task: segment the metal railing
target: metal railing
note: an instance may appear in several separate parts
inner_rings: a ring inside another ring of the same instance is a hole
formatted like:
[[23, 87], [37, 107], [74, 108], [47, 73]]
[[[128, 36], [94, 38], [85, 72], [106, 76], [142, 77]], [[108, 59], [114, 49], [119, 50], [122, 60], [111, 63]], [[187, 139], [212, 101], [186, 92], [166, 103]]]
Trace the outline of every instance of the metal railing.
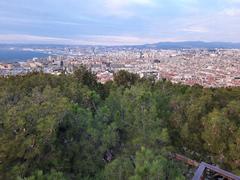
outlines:
[[[204, 162], [199, 163], [182, 155], [178, 154], [171, 154], [171, 158], [184, 162], [184, 163], [194, 167], [198, 167], [194, 174], [194, 178], [193, 176], [192, 180], [200, 180], [211, 179], [215, 180], [222, 178], [220, 179], [229, 180], [240, 180], [240, 176], [235, 175], [227, 171], [223, 170], [216, 166], [211, 165]], [[210, 177], [206, 177], [210, 175], [212, 176]]]
[[213, 175], [213, 179], [217, 179], [217, 177], [221, 177], [228, 180], [240, 180], [240, 176], [237, 176], [227, 171], [221, 169], [215, 166], [208, 164], [204, 162], [201, 162], [192, 179], [193, 180], [204, 180], [206, 176], [206, 172], [207, 170], [210, 171], [216, 175]]

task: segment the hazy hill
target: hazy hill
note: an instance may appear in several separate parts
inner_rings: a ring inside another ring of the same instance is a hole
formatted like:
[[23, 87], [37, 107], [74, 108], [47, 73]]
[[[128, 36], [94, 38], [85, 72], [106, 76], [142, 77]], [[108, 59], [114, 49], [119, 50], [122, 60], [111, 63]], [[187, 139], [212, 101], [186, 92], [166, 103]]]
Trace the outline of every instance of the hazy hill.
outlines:
[[240, 48], [240, 43], [222, 42], [212, 42], [194, 41], [185, 41], [181, 42], [161, 42], [153, 44], [149, 44], [143, 45], [143, 47], [148, 48], [161, 48], [166, 49], [187, 48], [211, 48], [209, 49], [218, 48], [229, 49], [236, 48]]

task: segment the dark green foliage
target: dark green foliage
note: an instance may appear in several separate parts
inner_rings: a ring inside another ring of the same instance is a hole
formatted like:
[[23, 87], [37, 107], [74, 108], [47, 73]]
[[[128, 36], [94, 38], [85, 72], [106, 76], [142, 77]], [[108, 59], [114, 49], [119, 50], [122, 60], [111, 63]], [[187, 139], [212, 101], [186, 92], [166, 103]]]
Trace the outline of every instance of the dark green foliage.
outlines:
[[91, 73], [85, 66], [80, 66], [79, 69], [78, 69], [74, 72], [74, 76], [77, 80], [78, 82], [82, 83], [82, 84], [87, 86], [91, 89], [92, 89], [96, 88], [98, 83], [96, 77], [96, 75]]
[[120, 70], [120, 71], [114, 74], [114, 82], [119, 86], [128, 87], [128, 88], [132, 86], [130, 85], [134, 85], [140, 78], [137, 74], [133, 74], [123, 70]]
[[151, 150], [143, 148], [142, 146], [141, 150], [136, 153], [135, 168], [134, 175], [129, 179], [132, 180], [152, 179], [174, 179], [181, 180], [185, 179], [181, 173], [180, 169], [174, 165], [171, 161], [169, 161], [164, 157], [160, 155], [156, 154], [154, 154]]
[[85, 67], [81, 67], [72, 75], [66, 75], [54, 76], [41, 73], [33, 73], [23, 76], [0, 78], [0, 179], [48, 180], [53, 179], [153, 179], [184, 179], [182, 166], [168, 158], [169, 152], [177, 152], [197, 160], [217, 164], [226, 169], [239, 174], [240, 168], [240, 88], [205, 89], [199, 86], [174, 85], [165, 80], [156, 82], [152, 79], [140, 79], [138, 75], [122, 71], [114, 75], [114, 82], [110, 82], [104, 85], [97, 82], [96, 76], [90, 72]]
[[23, 178], [19, 177], [18, 176], [17, 180], [67, 180], [66, 176], [65, 178], [62, 172], [51, 171], [50, 173], [45, 174], [41, 171], [37, 171], [35, 172], [34, 172], [32, 176]]

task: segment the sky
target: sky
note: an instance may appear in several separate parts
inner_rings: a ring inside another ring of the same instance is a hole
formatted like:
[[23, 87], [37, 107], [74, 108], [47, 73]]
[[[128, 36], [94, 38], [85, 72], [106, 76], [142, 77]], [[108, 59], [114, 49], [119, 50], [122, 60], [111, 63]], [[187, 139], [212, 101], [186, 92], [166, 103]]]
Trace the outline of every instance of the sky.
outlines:
[[78, 44], [101, 45], [127, 45], [153, 43], [157, 42], [194, 41], [207, 41], [240, 42], [240, 0], [0, 0], [0, 43], [15, 43], [58, 44]]

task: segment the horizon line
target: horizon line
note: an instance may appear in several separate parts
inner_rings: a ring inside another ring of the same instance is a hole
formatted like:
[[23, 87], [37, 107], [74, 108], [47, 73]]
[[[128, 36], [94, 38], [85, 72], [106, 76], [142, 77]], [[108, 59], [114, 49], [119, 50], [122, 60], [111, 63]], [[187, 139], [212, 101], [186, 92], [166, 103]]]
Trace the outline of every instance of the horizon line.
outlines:
[[225, 44], [240, 45], [240, 42], [224, 41], [208, 41], [202, 40], [204, 41], [198, 40], [184, 40], [182, 41], [159, 41], [154, 43], [150, 43], [134, 44], [117, 44], [109, 45], [102, 43], [104, 44], [94, 44], [88, 43], [90, 44], [78, 43], [80, 44], [74, 43], [55, 43], [35, 42], [30, 43], [26, 42], [7, 42], [1, 43], [0, 41], [0, 46], [5, 45], [50, 45], [55, 46], [53, 45], [66, 46], [107, 46], [111, 47], [116, 46], [139, 46], [154, 45], [166, 43], [199, 43], [212, 44], [214, 43]]

